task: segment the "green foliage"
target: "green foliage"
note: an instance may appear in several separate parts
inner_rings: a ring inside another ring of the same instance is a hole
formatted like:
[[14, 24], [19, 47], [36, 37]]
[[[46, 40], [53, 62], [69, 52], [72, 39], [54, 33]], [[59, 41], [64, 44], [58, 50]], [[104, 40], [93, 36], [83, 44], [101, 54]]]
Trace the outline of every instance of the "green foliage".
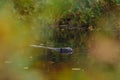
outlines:
[[[55, 43], [59, 43], [62, 44], [62, 43], [66, 44], [71, 44], [68, 42], [72, 40], [70, 39], [74, 39], [75, 41], [74, 45], [75, 44], [78, 45], [78, 43], [84, 43], [84, 42], [88, 36], [92, 31], [93, 30], [89, 28], [91, 27], [95, 29], [96, 27], [95, 23], [100, 17], [101, 16], [106, 13], [112, 10], [116, 7], [117, 7], [116, 2], [117, 1], [111, 0], [101, 0], [94, 2], [92, 2], [88, 0], [85, 1], [81, 0], [76, 0], [78, 1], [73, 1], [72, 6], [72, 8], [69, 8], [68, 12], [59, 18], [56, 22], [57, 24], [57, 28], [59, 29], [55, 29], [54, 37], [55, 37], [54, 39], [56, 40]], [[84, 37], [83, 35], [88, 35]], [[76, 42], [79, 41], [81, 42]], [[72, 45], [68, 45], [70, 46]], [[81, 37], [83, 38], [80, 38]], [[82, 40], [83, 39], [85, 40]]]
[[0, 3], [0, 8], [3, 6], [6, 1], [7, 0], [1, 0]]
[[[114, 8], [118, 7], [119, 1], [120, 0], [13, 0], [15, 11], [16, 9], [16, 12], [25, 17], [28, 16], [33, 18], [30, 18], [36, 20], [37, 24], [38, 25], [34, 27], [35, 29], [34, 33], [38, 33], [38, 41], [35, 43], [40, 43], [42, 42], [47, 44], [51, 43], [56, 47], [69, 47], [67, 46], [74, 48], [74, 49], [79, 48], [79, 50], [82, 52], [77, 51], [79, 52], [76, 51], [76, 55], [73, 56], [73, 61], [78, 61], [80, 57], [80, 60], [84, 61], [86, 60], [87, 48], [86, 43], [89, 37], [93, 32], [97, 31], [96, 21], [102, 16], [113, 10], [114, 10]], [[48, 55], [48, 59], [57, 62], [64, 61], [64, 60], [68, 59], [68, 57], [64, 55], [63, 57], [62, 55], [63, 60], [59, 58], [61, 57], [55, 54], [51, 55], [52, 54]], [[45, 53], [50, 53], [49, 51]], [[112, 34], [111, 32], [110, 35]], [[104, 30], [103, 32], [105, 32]], [[81, 53], [83, 54], [80, 54]]]
[[14, 8], [20, 13], [18, 14], [24, 15], [28, 15], [32, 13], [34, 8], [34, 4], [33, 6], [34, 2], [33, 1], [35, 0], [13, 0], [14, 6]]

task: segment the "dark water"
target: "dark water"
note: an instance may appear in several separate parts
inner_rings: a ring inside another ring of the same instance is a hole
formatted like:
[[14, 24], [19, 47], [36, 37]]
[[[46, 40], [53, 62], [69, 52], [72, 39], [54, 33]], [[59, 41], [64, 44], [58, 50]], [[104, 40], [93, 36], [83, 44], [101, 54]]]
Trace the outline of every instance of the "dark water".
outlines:
[[[60, 0], [62, 1], [56, 0], [34, 0], [36, 1], [31, 0], [27, 1], [28, 0], [17, 0], [19, 1], [14, 0], [8, 1], [10, 0], [1, 0], [0, 3], [0, 80], [119, 80], [120, 70], [119, 56], [120, 54], [120, 23], [119, 6], [115, 7], [107, 11], [94, 21], [94, 25], [85, 24], [81, 24], [84, 26], [78, 26], [81, 25], [77, 22], [80, 22], [78, 16], [68, 17], [73, 15], [69, 14], [64, 18], [61, 19], [61, 15], [62, 16], [71, 10], [71, 5], [74, 9], [73, 10], [74, 12], [80, 8], [80, 10], [84, 10], [84, 7], [90, 8], [89, 7], [94, 5], [93, 3], [98, 2], [95, 0], [90, 0], [92, 1], [87, 0], [84, 3], [84, 0], [76, 0], [78, 1], [70, 0], [66, 1]], [[34, 44], [47, 46], [52, 47], [58, 48], [56, 47], [71, 47], [73, 50], [73, 54], [61, 54], [53, 50], [44, 49], [38, 48], [33, 48], [29, 46]], [[79, 2], [81, 2], [82, 5], [79, 5]], [[67, 22], [61, 22], [65, 20]], [[63, 27], [64, 24], [67, 27]]]

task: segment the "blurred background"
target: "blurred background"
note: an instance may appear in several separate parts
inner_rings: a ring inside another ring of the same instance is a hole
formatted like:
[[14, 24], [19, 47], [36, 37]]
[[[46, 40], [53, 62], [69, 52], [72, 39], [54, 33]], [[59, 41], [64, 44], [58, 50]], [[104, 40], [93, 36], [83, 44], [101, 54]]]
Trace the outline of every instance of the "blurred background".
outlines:
[[[120, 22], [120, 0], [0, 0], [0, 80], [120, 80]], [[65, 47], [70, 47], [74, 50], [73, 54], [61, 54], [51, 50], [39, 48], [30, 47], [30, 45], [40, 45], [50, 47], [60, 48]]]

